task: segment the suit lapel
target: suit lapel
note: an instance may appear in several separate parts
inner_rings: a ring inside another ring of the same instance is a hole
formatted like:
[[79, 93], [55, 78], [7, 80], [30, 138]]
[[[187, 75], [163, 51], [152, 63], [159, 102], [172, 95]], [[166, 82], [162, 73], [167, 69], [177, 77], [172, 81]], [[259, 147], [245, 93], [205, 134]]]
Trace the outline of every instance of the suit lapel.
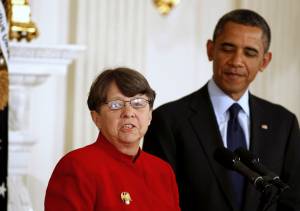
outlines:
[[[200, 89], [191, 102], [191, 108], [194, 114], [190, 119], [190, 122], [193, 129], [198, 137], [199, 142], [205, 153], [209, 164], [214, 172], [216, 179], [225, 197], [233, 209], [234, 205], [234, 199], [233, 192], [226, 169], [216, 162], [213, 156], [214, 152], [217, 147], [223, 146], [222, 140], [212, 105], [208, 94], [207, 85]], [[250, 94], [249, 96], [250, 118], [250, 150], [255, 154], [259, 156], [263, 155], [265, 160], [270, 160], [272, 157], [272, 144], [271, 131], [272, 127], [271, 122], [272, 117], [270, 117], [264, 109], [264, 107], [256, 97]], [[252, 184], [248, 184], [246, 188], [245, 201], [245, 211], [251, 211], [256, 210], [259, 205], [261, 195]], [[225, 178], [218, 176], [220, 175], [225, 175]]]
[[250, 150], [256, 154], [257, 155], [264, 155], [264, 157], [272, 159], [273, 155], [272, 154], [272, 150], [266, 150], [266, 148], [271, 148], [273, 144], [271, 138], [270, 138], [272, 126], [271, 127], [272, 121], [272, 117], [269, 117], [266, 111], [263, 106], [259, 102], [255, 96], [251, 95], [250, 95], [249, 99], [250, 111], [251, 117], [250, 115], [251, 122], [250, 143]]
[[[212, 105], [208, 94], [207, 85], [198, 91], [198, 93], [191, 102], [191, 108], [195, 114], [190, 118], [190, 122], [193, 129], [197, 135], [201, 146], [206, 155], [208, 162], [212, 169], [215, 175], [217, 181], [225, 197], [228, 201], [232, 208], [234, 206], [233, 199], [233, 191], [230, 184], [229, 178], [227, 175], [227, 170], [214, 160], [214, 152], [217, 147], [223, 146], [222, 140]], [[221, 176], [219, 175], [225, 175], [225, 178]]]
[[[256, 155], [260, 157], [262, 155], [267, 159], [272, 159], [272, 141], [270, 137], [271, 127], [271, 121], [270, 117], [265, 113], [267, 113], [264, 109], [263, 105], [258, 101], [256, 97], [250, 94], [249, 96], [250, 116], [250, 120], [251, 124], [250, 125], [251, 129], [250, 134], [250, 151]], [[260, 198], [261, 194], [256, 190], [252, 184], [249, 184], [246, 190], [245, 202], [245, 206], [247, 211], [251, 211], [255, 209], [259, 206]]]

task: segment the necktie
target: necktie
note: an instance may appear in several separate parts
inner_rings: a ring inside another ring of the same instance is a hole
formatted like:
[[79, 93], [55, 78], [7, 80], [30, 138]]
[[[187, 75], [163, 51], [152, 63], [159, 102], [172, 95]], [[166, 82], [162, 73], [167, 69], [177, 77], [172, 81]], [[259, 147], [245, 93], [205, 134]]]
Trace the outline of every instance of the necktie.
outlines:
[[[227, 148], [233, 151], [238, 148], [241, 147], [246, 148], [246, 141], [244, 133], [242, 128], [238, 120], [238, 114], [241, 109], [242, 109], [239, 104], [235, 103], [227, 110], [229, 110], [230, 118], [228, 122], [227, 131]], [[232, 171], [230, 171], [230, 177], [234, 190], [236, 201], [237, 207], [241, 208], [243, 197], [244, 187], [244, 183], [245, 181], [243, 176], [236, 172]]]

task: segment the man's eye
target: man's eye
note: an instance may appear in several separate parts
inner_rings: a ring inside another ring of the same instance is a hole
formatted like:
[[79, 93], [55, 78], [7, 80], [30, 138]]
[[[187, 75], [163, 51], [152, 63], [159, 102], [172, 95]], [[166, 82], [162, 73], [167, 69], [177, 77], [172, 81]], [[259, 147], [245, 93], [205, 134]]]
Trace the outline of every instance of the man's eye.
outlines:
[[251, 57], [256, 57], [258, 53], [257, 52], [257, 51], [249, 49], [247, 50], [245, 50], [245, 55]]
[[232, 46], [225, 45], [224, 47], [223, 45], [221, 49], [225, 52], [230, 52], [234, 50], [234, 47]]

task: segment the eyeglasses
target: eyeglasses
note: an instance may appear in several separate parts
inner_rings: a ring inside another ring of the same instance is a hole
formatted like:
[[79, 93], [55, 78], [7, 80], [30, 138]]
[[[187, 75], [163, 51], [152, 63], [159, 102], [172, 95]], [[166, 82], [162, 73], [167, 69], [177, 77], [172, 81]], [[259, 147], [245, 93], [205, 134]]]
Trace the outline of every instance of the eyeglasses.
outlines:
[[125, 107], [125, 103], [128, 102], [131, 106], [132, 108], [137, 109], [146, 107], [147, 103], [148, 105], [150, 101], [146, 99], [142, 98], [133, 98], [128, 101], [123, 100], [114, 100], [106, 102], [106, 103], [111, 110], [117, 110], [121, 109]]

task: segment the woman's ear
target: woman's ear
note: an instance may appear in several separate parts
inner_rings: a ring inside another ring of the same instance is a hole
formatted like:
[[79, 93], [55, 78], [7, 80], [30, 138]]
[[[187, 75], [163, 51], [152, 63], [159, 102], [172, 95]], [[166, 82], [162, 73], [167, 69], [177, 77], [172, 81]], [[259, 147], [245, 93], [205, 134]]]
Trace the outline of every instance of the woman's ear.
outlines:
[[100, 115], [99, 113], [95, 111], [91, 111], [91, 113], [90, 111], [91, 117], [94, 123], [98, 128], [99, 130], [101, 126]]
[[149, 113], [149, 117], [148, 122], [149, 120], [148, 125], [149, 126], [150, 125], [152, 118], [152, 108]]

